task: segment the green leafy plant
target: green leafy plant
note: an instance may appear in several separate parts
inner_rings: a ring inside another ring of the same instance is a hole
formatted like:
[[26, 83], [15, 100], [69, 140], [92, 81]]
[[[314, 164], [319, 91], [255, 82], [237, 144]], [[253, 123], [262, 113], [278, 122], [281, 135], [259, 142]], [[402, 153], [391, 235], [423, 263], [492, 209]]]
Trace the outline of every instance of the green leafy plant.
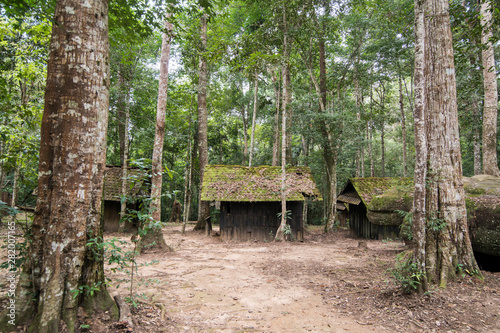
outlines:
[[[13, 268], [19, 269], [25, 260], [28, 246], [31, 241], [31, 235], [32, 217], [26, 214], [19, 214], [21, 212], [15, 208], [10, 207], [4, 202], [0, 201], [0, 217], [2, 213], [7, 216], [1, 220], [7, 230], [7, 239], [1, 247], [3, 249], [7, 249], [7, 260], [0, 263], [0, 268], [12, 270]], [[24, 218], [19, 218], [19, 216], [24, 216]]]
[[400, 210], [396, 210], [396, 213], [403, 217], [403, 222], [400, 226], [400, 234], [399, 234], [401, 238], [406, 239], [411, 241], [413, 238], [412, 223], [413, 217], [413, 213]]
[[416, 263], [412, 262], [412, 251], [402, 253], [397, 256], [396, 261], [395, 267], [389, 270], [392, 277], [395, 281], [398, 286], [406, 293], [411, 293], [416, 291], [421, 283], [424, 277], [424, 272], [419, 271]]
[[438, 217], [439, 213], [434, 211], [429, 214], [430, 215], [427, 219], [427, 227], [431, 230], [437, 232], [444, 230], [447, 224], [444, 219]]
[[283, 229], [283, 233], [285, 240], [293, 241], [294, 239], [294, 235], [291, 226], [287, 224]]

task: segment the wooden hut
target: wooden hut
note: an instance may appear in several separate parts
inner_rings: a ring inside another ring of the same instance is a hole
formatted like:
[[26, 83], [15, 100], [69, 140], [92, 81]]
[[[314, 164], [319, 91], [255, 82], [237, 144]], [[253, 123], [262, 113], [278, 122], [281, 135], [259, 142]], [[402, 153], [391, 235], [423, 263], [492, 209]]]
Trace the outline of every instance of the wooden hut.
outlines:
[[[413, 202], [413, 178], [384, 178], [371, 177], [367, 178], [350, 178], [338, 196], [336, 201], [348, 204], [350, 228], [360, 237], [372, 239], [394, 238], [399, 237], [399, 227], [403, 222], [403, 218], [399, 211], [411, 212]], [[466, 200], [468, 223], [471, 240], [474, 251], [500, 257], [500, 177], [479, 175], [472, 177], [463, 177]]]
[[413, 184], [413, 180], [409, 178], [371, 177], [365, 178], [359, 177], [349, 179], [347, 183], [337, 197], [337, 201], [348, 204], [349, 210], [349, 226], [356, 234], [364, 238], [371, 239], [397, 238], [399, 235], [399, 228], [404, 218], [396, 211], [410, 211], [412, 206]]
[[[281, 167], [272, 167], [268, 166], [252, 167], [216, 165], [209, 165], [205, 167], [201, 196], [201, 201], [212, 201], [220, 203], [220, 234], [222, 239], [227, 240], [235, 239], [240, 240], [265, 240], [273, 238], [280, 224], [281, 202]], [[286, 192], [287, 210], [290, 212], [288, 222], [295, 240], [303, 241], [303, 203], [306, 198], [312, 198], [316, 200], [322, 200], [318, 190], [308, 167], [288, 167], [286, 171]]]
[[[104, 177], [103, 202], [103, 212], [102, 217], [104, 221], [104, 232], [115, 232], [119, 230], [120, 215], [121, 207], [122, 183], [122, 167], [118, 166], [107, 166], [105, 170]], [[137, 210], [141, 197], [149, 196], [150, 190], [145, 179], [144, 171], [137, 168], [129, 168], [128, 173], [127, 196], [138, 199], [133, 203], [127, 203], [127, 209]], [[124, 229], [125, 231], [137, 228], [136, 221], [131, 222], [126, 222]]]

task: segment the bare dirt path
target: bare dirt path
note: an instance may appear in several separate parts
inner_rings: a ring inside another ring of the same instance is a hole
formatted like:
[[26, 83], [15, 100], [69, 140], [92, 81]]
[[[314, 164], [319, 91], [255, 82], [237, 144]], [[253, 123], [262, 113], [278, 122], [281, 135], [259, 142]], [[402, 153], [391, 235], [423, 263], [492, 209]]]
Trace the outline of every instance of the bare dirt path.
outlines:
[[[444, 290], [433, 290], [427, 295], [405, 295], [397, 288], [388, 271], [394, 266], [396, 256], [407, 248], [399, 241], [368, 241], [353, 237], [347, 230], [324, 236], [319, 228], [308, 227], [304, 242], [223, 242], [217, 237], [191, 231], [181, 235], [181, 225], [169, 224], [164, 230], [165, 239], [176, 251], [169, 253], [148, 252], [138, 258], [138, 271], [134, 277], [133, 291], [138, 307], [132, 309], [134, 329], [130, 329], [126, 324], [113, 322], [108, 314], [81, 319], [91, 328], [82, 328], [80, 332], [106, 333], [111, 332], [145, 333], [156, 332], [198, 332], [229, 333], [258, 332], [447, 332], [500, 332], [500, 273], [484, 272], [484, 282], [468, 276], [458, 278]], [[129, 296], [130, 274], [126, 269], [117, 269], [116, 265], [106, 265], [106, 276], [111, 279], [109, 289], [112, 295]], [[8, 304], [7, 290], [9, 286], [6, 271], [0, 268], [0, 311]], [[131, 249], [130, 235], [114, 234], [104, 237], [109, 241], [114, 237], [126, 241], [129, 245], [121, 245], [125, 251]], [[5, 228], [0, 228], [0, 244], [6, 244], [7, 233]], [[5, 261], [7, 252], [4, 246], [0, 251], [0, 262]]]
[[[176, 251], [167, 254], [147, 253], [138, 259], [140, 266], [134, 281], [134, 292], [141, 295], [138, 308], [134, 310], [134, 332], [466, 332], [500, 332], [500, 273], [486, 273], [485, 283], [466, 277], [452, 284], [444, 291], [437, 290], [423, 297], [404, 295], [397, 290], [387, 270], [394, 266], [395, 256], [406, 248], [400, 241], [367, 241], [359, 246], [364, 241], [351, 236], [345, 231], [324, 237], [318, 229], [310, 229], [304, 242], [267, 243], [263, 242], [221, 242], [220, 238], [190, 231], [182, 236], [179, 225], [170, 225], [164, 229], [165, 239]], [[110, 288], [111, 293], [125, 296], [128, 276], [122, 271], [113, 272], [108, 269], [107, 275], [114, 285], [123, 280], [119, 289]], [[104, 317], [101, 327], [111, 327]], [[110, 331], [117, 331], [121, 327], [116, 325]]]

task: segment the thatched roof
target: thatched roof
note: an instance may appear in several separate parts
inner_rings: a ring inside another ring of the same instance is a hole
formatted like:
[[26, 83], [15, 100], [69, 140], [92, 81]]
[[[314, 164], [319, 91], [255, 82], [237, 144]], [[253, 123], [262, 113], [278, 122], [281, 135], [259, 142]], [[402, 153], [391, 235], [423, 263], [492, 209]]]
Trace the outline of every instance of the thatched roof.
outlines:
[[[122, 167], [118, 166], [106, 166], [104, 177], [104, 181], [103, 200], [112, 201], [121, 201], [122, 187]], [[128, 186], [127, 184], [128, 195], [133, 197], [144, 194], [149, 192], [149, 189], [145, 187], [144, 171], [136, 168], [129, 168], [128, 173]]]
[[[258, 167], [253, 167], [218, 165], [206, 165], [204, 173], [204, 177], [201, 192], [201, 201], [208, 201], [252, 202], [272, 201], [281, 201], [281, 167], [262, 166]], [[286, 170], [286, 197], [287, 201], [304, 201], [305, 197], [313, 197], [322, 201], [321, 195], [316, 185], [308, 167], [288, 167]]]

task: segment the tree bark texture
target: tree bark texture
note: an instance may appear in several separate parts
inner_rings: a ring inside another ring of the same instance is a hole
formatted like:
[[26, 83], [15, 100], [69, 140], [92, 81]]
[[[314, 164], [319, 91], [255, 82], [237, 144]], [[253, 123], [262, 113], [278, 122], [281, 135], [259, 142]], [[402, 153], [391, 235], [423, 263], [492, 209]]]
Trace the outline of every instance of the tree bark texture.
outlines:
[[256, 70], [255, 74], [254, 85], [254, 90], [253, 113], [252, 118], [251, 139], [250, 146], [249, 159], [249, 166], [252, 167], [254, 148], [255, 134], [256, 120], [258, 97], [258, 73]]
[[407, 167], [407, 152], [406, 145], [407, 147], [406, 138], [406, 119], [404, 107], [404, 99], [403, 94], [402, 79], [400, 75], [399, 78], [399, 101], [401, 118], [402, 140], [403, 165], [403, 177], [406, 177], [408, 172]]
[[288, 113], [289, 91], [288, 93], [289, 85], [289, 79], [288, 77], [290, 72], [289, 67], [289, 56], [290, 52], [288, 42], [288, 35], [285, 3], [283, 1], [283, 27], [284, 31], [283, 48], [284, 63], [282, 69], [283, 90], [282, 97], [283, 98], [282, 105], [282, 130], [281, 169], [281, 173], [282, 177], [281, 182], [281, 221], [276, 233], [275, 240], [284, 240], [284, 229], [287, 223], [286, 204], [286, 171], [288, 144], [287, 132], [288, 126]]
[[500, 177], [500, 172], [497, 160], [497, 124], [498, 102], [497, 79], [494, 54], [494, 49], [491, 40], [493, 36], [492, 31], [492, 13], [490, 0], [481, 0], [481, 7], [480, 12], [482, 31], [481, 37], [482, 49], [483, 79], [484, 93], [483, 123], [482, 136], [483, 164], [483, 173], [486, 174]]
[[[122, 99], [122, 103], [120, 103], [120, 108], [122, 112], [118, 112], [124, 117], [118, 121], [119, 127], [119, 132], [121, 132], [120, 125], [123, 127], [123, 137], [124, 138], [120, 137], [120, 152], [122, 167], [122, 182], [121, 193], [122, 197], [126, 197], [128, 192], [128, 162], [129, 148], [128, 139], [129, 135], [128, 130], [128, 124], [130, 117], [129, 102], [128, 104], [129, 94], [129, 89], [122, 76], [121, 75], [119, 79], [120, 91], [120, 99]], [[123, 219], [126, 213], [127, 200], [122, 199], [121, 205], [120, 212], [121, 219]], [[122, 232], [124, 231], [125, 221], [121, 221], [119, 227], [119, 231]]]
[[[56, 4], [48, 64], [44, 111], [41, 128], [38, 197], [32, 229], [31, 241], [16, 291], [17, 324], [32, 321], [31, 329], [36, 332], [57, 332], [63, 329], [73, 333], [79, 326], [77, 320], [77, 310], [81, 305], [89, 311], [106, 310], [117, 316], [116, 305], [107, 292], [104, 277], [102, 254], [96, 255], [100, 250], [86, 245], [91, 240], [102, 236], [100, 217], [105, 159], [109, 98], [109, 87], [108, 6], [107, 1], [91, 0], [84, 3], [74, 0], [60, 0]], [[99, 287], [98, 291], [92, 295], [84, 292], [75, 297], [73, 292], [82, 286]], [[3, 315], [0, 329], [7, 331]]]
[[[424, 70], [423, 82], [416, 82], [416, 87], [424, 86], [424, 101], [425, 129], [427, 144], [427, 171], [425, 181], [425, 204], [426, 224], [425, 235], [422, 236], [421, 221], [418, 222], [419, 234], [415, 235], [417, 244], [417, 255], [421, 261], [421, 253], [425, 248], [425, 263], [417, 262], [420, 268], [425, 265], [426, 278], [431, 283], [435, 283], [444, 288], [449, 278], [456, 274], [458, 267], [479, 273], [473, 254], [468, 232], [464, 190], [462, 180], [462, 170], [458, 123], [458, 116], [455, 81], [452, 40], [449, 15], [448, 0], [433, 0], [424, 2], [425, 21]], [[421, 194], [422, 188], [421, 170], [415, 170], [419, 174], [417, 194], [420, 198], [416, 203], [420, 213], [422, 208]], [[417, 141], [422, 139], [422, 132], [416, 132]], [[422, 247], [422, 237], [426, 238]], [[418, 161], [421, 169], [422, 161]]]
[[243, 154], [242, 165], [246, 165], [248, 158], [248, 126], [246, 114], [246, 106], [242, 104], [241, 111], [243, 126], [243, 144], [244, 142], [243, 150]]
[[[474, 123], [473, 129], [473, 133], [474, 165], [474, 175], [478, 175], [482, 174], [481, 159], [481, 136], [480, 125]], [[476, 119], [480, 119], [478, 102], [474, 101], [472, 104], [474, 117]]]
[[422, 273], [423, 280], [419, 287], [420, 294], [428, 289], [427, 284], [425, 260], [426, 219], [426, 186], [427, 164], [427, 140], [425, 124], [426, 113], [425, 96], [425, 89], [426, 85], [425, 78], [425, 40], [426, 36], [424, 14], [424, 0], [414, 0], [415, 16], [415, 64], [414, 68], [415, 88], [414, 126], [415, 140], [415, 153], [414, 190], [412, 225], [415, 244], [413, 255], [413, 260], [417, 265], [418, 272]]
[[272, 75], [273, 85], [275, 90], [276, 110], [274, 120], [274, 136], [273, 147], [272, 162], [272, 166], [278, 166], [279, 151], [280, 129], [279, 131], [280, 113], [280, 102], [281, 98], [280, 93], [280, 88], [279, 81], [274, 73]]
[[[150, 206], [152, 218], [155, 222], [161, 222], [161, 200], [162, 184], [163, 166], [162, 162], [164, 137], [165, 133], [165, 123], [168, 87], [168, 67], [169, 63], [172, 25], [169, 21], [170, 14], [166, 14], [164, 26], [165, 30], [162, 35], [162, 45], [160, 63], [160, 71], [158, 95], [157, 106], [155, 136], [153, 148], [152, 162], [151, 201]], [[140, 249], [153, 245], [163, 250], [168, 249], [162, 233], [161, 227], [155, 226], [150, 228], [148, 225], [141, 226], [149, 229], [147, 234], [141, 237], [139, 244]]]
[[[207, 47], [207, 16], [205, 13], [201, 19], [201, 36], [202, 48], [200, 57], [199, 68], [198, 101], [198, 133], [199, 155], [200, 181], [200, 200], [201, 198], [201, 185], [203, 182], [204, 169], [208, 162], [208, 126], [207, 122], [208, 116], [206, 97], [207, 97], [208, 67], [207, 59], [205, 54]], [[206, 220], [209, 216], [209, 202], [199, 200], [198, 221], [193, 230], [200, 230], [205, 229], [206, 224]]]

